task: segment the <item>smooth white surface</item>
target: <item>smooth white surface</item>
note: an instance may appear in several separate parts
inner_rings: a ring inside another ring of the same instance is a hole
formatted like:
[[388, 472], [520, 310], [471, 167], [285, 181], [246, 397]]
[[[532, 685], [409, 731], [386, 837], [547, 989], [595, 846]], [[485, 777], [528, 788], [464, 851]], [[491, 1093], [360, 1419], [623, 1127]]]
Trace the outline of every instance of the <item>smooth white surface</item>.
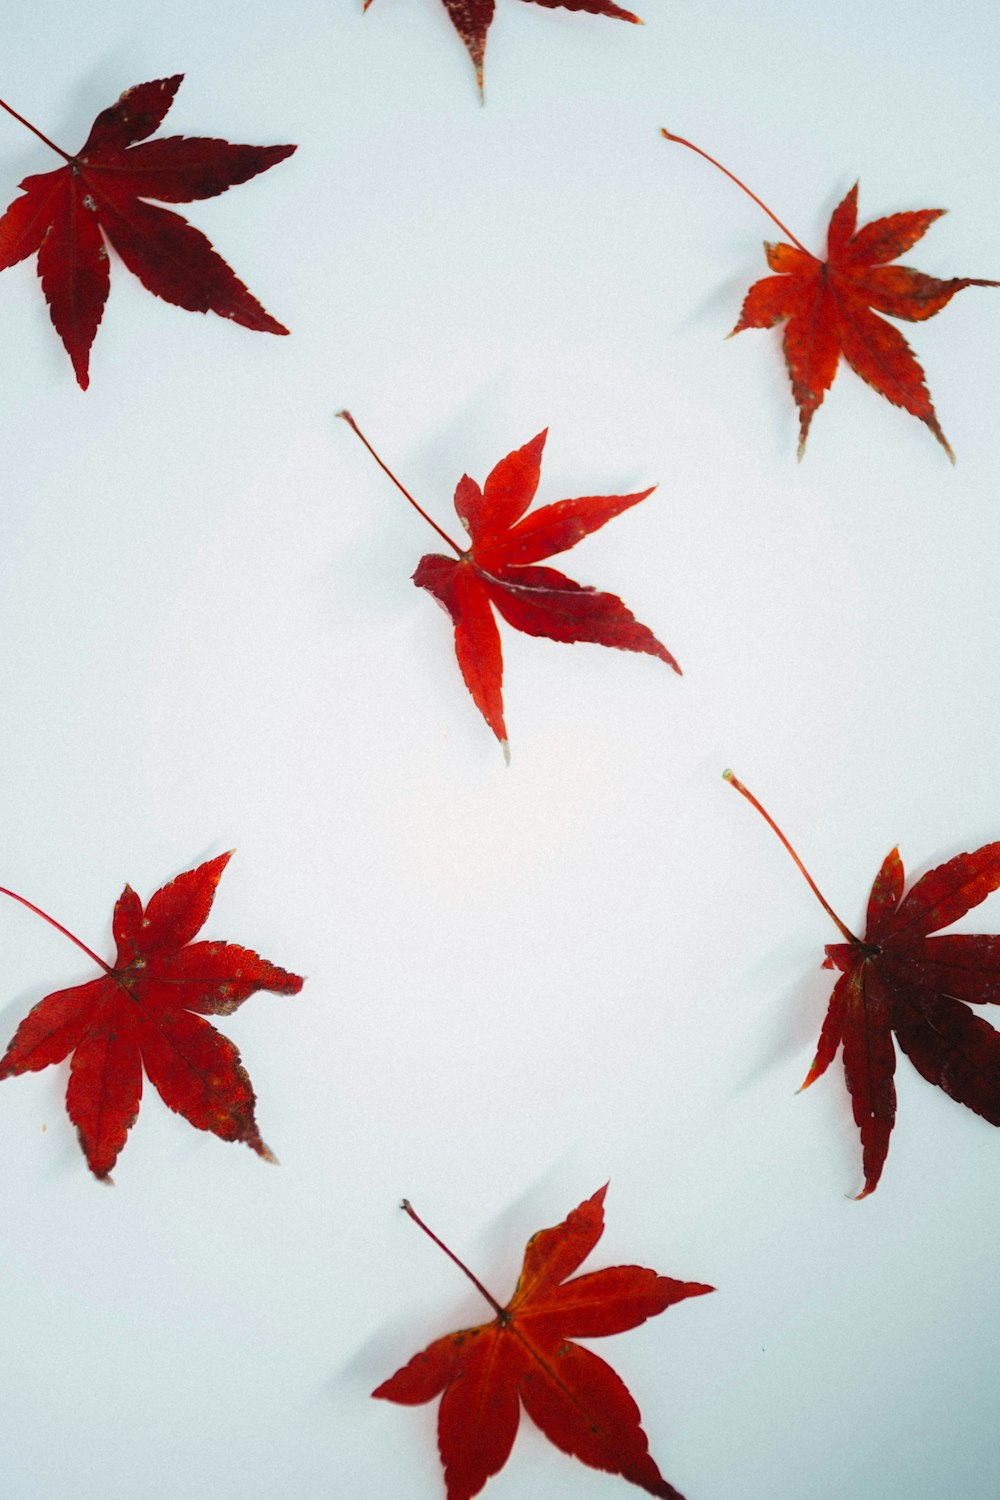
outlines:
[[[367, 1393], [430, 1338], [485, 1314], [472, 1289], [396, 1208], [403, 1193], [502, 1298], [513, 1285], [524, 1241], [610, 1178], [607, 1233], [588, 1266], [636, 1261], [719, 1289], [598, 1347], [632, 1388], [663, 1472], [691, 1500], [995, 1500], [1000, 1136], [899, 1063], [899, 1117], [882, 1186], [859, 1205], [860, 1154], [840, 1067], [800, 1098], [829, 987], [817, 964], [834, 931], [767, 828], [719, 779], [728, 764], [770, 805], [846, 922], [859, 921], [878, 862], [898, 840], [910, 874], [998, 836], [997, 414], [1000, 296], [972, 289], [911, 335], [959, 464], [954, 471], [925, 428], [841, 371], [798, 466], [795, 416], [775, 332], [724, 341], [774, 228], [722, 175], [657, 134], [664, 124], [725, 160], [820, 252], [830, 210], [860, 173], [862, 218], [937, 204], [952, 210], [905, 259], [933, 275], [1000, 276], [996, 8], [986, 4], [870, 6], [644, 0], [644, 29], [498, 0], [481, 110], [468, 61], [437, 0], [377, 0], [368, 14], [329, 0], [34, 5], [8, 0], [1, 94], [70, 151], [123, 87], [181, 70], [188, 74], [163, 131], [300, 144], [298, 154], [250, 184], [186, 211], [293, 336], [277, 340], [158, 303], [117, 263], [85, 396], [51, 328], [31, 263], [0, 276], [4, 528], [0, 560], [0, 876], [105, 952], [113, 902], [126, 879], [145, 897], [183, 867], [237, 845], [205, 934], [243, 942], [310, 977], [300, 998], [256, 997], [221, 1027], [241, 1048], [280, 1169], [191, 1129], [148, 1090], [110, 1192], [90, 1179], [63, 1108], [65, 1066], [0, 1087], [1, 1491], [10, 1500], [343, 1500], [443, 1497], [433, 1411], [371, 1402]], [[550, 425], [539, 501], [660, 484], [658, 494], [565, 557], [571, 576], [619, 592], [684, 665], [504, 634], [510, 770], [462, 688], [443, 615], [407, 579], [434, 540], [334, 414], [344, 404], [446, 529], [454, 485]], [[8, 902], [0, 913], [3, 1039], [41, 995], [89, 975], [61, 937]], [[630, 1491], [549, 1448], [527, 1421], [489, 1499], [597, 1500]], [[0, 119], [2, 197], [56, 160], [8, 116]], [[997, 930], [998, 897], [964, 927]]]

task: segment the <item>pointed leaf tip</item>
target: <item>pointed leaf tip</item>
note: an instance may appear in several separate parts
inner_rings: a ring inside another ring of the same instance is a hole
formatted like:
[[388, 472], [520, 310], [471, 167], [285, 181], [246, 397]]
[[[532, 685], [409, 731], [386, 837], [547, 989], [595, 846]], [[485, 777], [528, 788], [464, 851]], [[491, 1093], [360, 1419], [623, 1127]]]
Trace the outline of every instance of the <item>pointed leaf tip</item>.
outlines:
[[[485, 104], [484, 79], [485, 55], [494, 12], [494, 0], [444, 0], [445, 8], [455, 30], [465, 47], [474, 68], [481, 105]], [[613, 0], [537, 0], [538, 3], [550, 9], [562, 6], [572, 11], [580, 10], [634, 24], [643, 24], [638, 16], [622, 8]], [[364, 11], [373, 0], [364, 0]]]

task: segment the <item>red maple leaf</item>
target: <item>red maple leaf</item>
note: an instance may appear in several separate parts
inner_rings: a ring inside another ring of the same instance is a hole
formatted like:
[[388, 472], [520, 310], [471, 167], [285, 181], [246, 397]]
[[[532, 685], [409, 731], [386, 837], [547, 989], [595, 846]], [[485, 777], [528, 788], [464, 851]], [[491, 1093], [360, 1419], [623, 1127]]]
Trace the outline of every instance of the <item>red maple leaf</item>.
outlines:
[[714, 164], [751, 197], [794, 243], [764, 244], [768, 265], [777, 274], [756, 282], [748, 292], [733, 334], [748, 328], [769, 328], [784, 320], [783, 350], [800, 419], [799, 459], [803, 454], [812, 418], [833, 383], [841, 354], [869, 386], [925, 423], [954, 463], [954, 455], [939, 425], [921, 367], [901, 332], [871, 309], [910, 322], [923, 322], [939, 312], [958, 292], [970, 286], [999, 286], [1000, 282], [973, 278], [937, 279], [907, 267], [886, 264], [907, 251], [946, 210], [934, 209], [897, 213], [857, 228], [857, 182], [834, 211], [829, 224], [826, 262], [814, 257], [761, 200], [727, 169], [693, 144], [663, 129], [663, 138], [687, 146]]
[[571, 643], [585, 641], [656, 656], [680, 673], [677, 662], [646, 626], [640, 624], [617, 596], [580, 585], [552, 568], [536, 566], [540, 560], [567, 549], [652, 493], [652, 488], [636, 494], [569, 499], [545, 506], [524, 518], [538, 486], [545, 431], [500, 461], [481, 488], [466, 475], [456, 487], [454, 507], [473, 544], [463, 551], [424, 511], [378, 456], [346, 410], [342, 416], [411, 504], [451, 547], [456, 558], [434, 553], [421, 558], [412, 580], [434, 596], [453, 620], [457, 659], [469, 692], [508, 756], [502, 697], [502, 649], [492, 605], [514, 627], [528, 634]]
[[958, 919], [1000, 886], [1000, 840], [956, 857], [923, 875], [904, 896], [904, 870], [897, 848], [888, 853], [874, 881], [868, 903], [865, 937], [857, 938], [829, 906], [785, 836], [755, 797], [727, 770], [724, 777], [759, 811], [784, 845], [846, 942], [827, 945], [824, 966], [842, 971], [833, 989], [813, 1063], [801, 1088], [806, 1088], [825, 1072], [841, 1046], [847, 1085], [862, 1143], [865, 1183], [859, 1199], [875, 1191], [886, 1159], [896, 1111], [894, 1036], [921, 1075], [995, 1126], [1000, 1124], [1000, 1032], [967, 1009], [968, 1004], [1000, 1003], [1000, 937], [959, 934], [928, 936]]
[[81, 389], [89, 385], [89, 353], [101, 320], [110, 285], [108, 249], [101, 231], [126, 265], [155, 296], [195, 312], [212, 311], [256, 331], [285, 334], [289, 331], [265, 311], [201, 232], [177, 214], [143, 201], [184, 202], [215, 196], [276, 164], [297, 149], [292, 145], [265, 147], [234, 145], [219, 139], [172, 137], [139, 144], [158, 127], [172, 104], [183, 74], [134, 86], [97, 116], [86, 142], [75, 157], [63, 151], [1, 99], [1, 106], [66, 160], [65, 167], [27, 178], [20, 184], [24, 196], [15, 200], [0, 219], [0, 271], [38, 252], [38, 272], [53, 324], [68, 351]]
[[229, 1014], [259, 989], [294, 995], [304, 980], [267, 962], [251, 950], [219, 941], [191, 942], [206, 920], [231, 851], [179, 876], [155, 893], [146, 906], [127, 884], [115, 907], [112, 923], [118, 954], [112, 967], [60, 924], [15, 892], [1, 891], [29, 907], [72, 940], [105, 971], [104, 977], [47, 995], [22, 1020], [0, 1064], [0, 1078], [48, 1067], [73, 1053], [66, 1102], [92, 1173], [107, 1180], [139, 1111], [143, 1069], [166, 1104], [199, 1128], [247, 1145], [267, 1160], [275, 1160], [259, 1133], [254, 1114], [255, 1094], [236, 1047], [200, 1017]]
[[[483, 81], [484, 59], [488, 33], [494, 14], [494, 0], [442, 0], [457, 33], [465, 45], [474, 64], [480, 95], [483, 96]], [[613, 0], [532, 0], [549, 9], [562, 8], [615, 18], [635, 24], [642, 24], [639, 17], [615, 4]], [[363, 8], [366, 12], [373, 0], [366, 0]]]
[[556, 1226], [534, 1234], [527, 1244], [520, 1278], [511, 1301], [503, 1308], [459, 1259], [431, 1232], [404, 1199], [403, 1208], [467, 1275], [497, 1313], [493, 1322], [438, 1338], [374, 1391], [372, 1396], [414, 1406], [442, 1396], [438, 1419], [438, 1440], [449, 1500], [470, 1500], [507, 1461], [516, 1436], [521, 1405], [554, 1446], [594, 1468], [620, 1475], [654, 1496], [683, 1500], [664, 1478], [650, 1455], [638, 1408], [620, 1377], [601, 1358], [569, 1340], [615, 1334], [634, 1328], [685, 1298], [712, 1292], [712, 1286], [678, 1281], [637, 1266], [618, 1266], [565, 1281], [595, 1247], [603, 1232], [604, 1186]]

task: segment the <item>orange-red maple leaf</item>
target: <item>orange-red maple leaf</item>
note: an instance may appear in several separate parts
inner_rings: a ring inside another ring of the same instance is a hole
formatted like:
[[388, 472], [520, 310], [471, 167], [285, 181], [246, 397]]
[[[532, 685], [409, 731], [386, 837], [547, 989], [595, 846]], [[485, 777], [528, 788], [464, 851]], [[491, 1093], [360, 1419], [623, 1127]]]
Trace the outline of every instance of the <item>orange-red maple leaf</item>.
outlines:
[[663, 1478], [649, 1451], [638, 1408], [620, 1377], [599, 1357], [570, 1340], [619, 1333], [636, 1327], [683, 1299], [713, 1291], [710, 1286], [667, 1278], [638, 1266], [619, 1266], [566, 1280], [591, 1252], [603, 1233], [606, 1185], [554, 1227], [537, 1232], [528, 1242], [520, 1277], [511, 1301], [503, 1308], [404, 1202], [406, 1210], [466, 1273], [497, 1312], [494, 1321], [437, 1339], [373, 1392], [374, 1396], [410, 1406], [440, 1397], [438, 1440], [449, 1500], [471, 1500], [506, 1462], [516, 1437], [521, 1405], [554, 1446], [594, 1468], [618, 1474], [649, 1493], [670, 1500], [683, 1500], [676, 1489]]
[[536, 565], [543, 559], [566, 550], [651, 494], [652, 489], [628, 495], [594, 496], [559, 501], [526, 515], [537, 490], [546, 430], [499, 462], [482, 487], [465, 475], [459, 482], [453, 499], [457, 513], [472, 542], [467, 551], [460, 548], [414, 500], [377, 455], [348, 412], [340, 413], [407, 498], [457, 555], [428, 554], [420, 560], [412, 581], [432, 594], [452, 618], [458, 663], [472, 698], [507, 754], [507, 737], [502, 698], [503, 653], [493, 608], [521, 632], [568, 643], [590, 642], [655, 656], [680, 673], [674, 657], [616, 596], [581, 585], [552, 568]]
[[[753, 193], [749, 194], [795, 243], [765, 243], [766, 258], [773, 274], [750, 287], [733, 333], [785, 323], [783, 350], [800, 419], [799, 459], [803, 455], [812, 418], [833, 382], [841, 355], [870, 387], [924, 422], [954, 462], [954, 456], [937, 419], [921, 367], [903, 335], [877, 313], [912, 322], [925, 321], [941, 310], [960, 291], [971, 286], [999, 286], [1000, 282], [973, 278], [937, 279], [907, 267], [887, 264], [911, 248], [946, 210], [934, 209], [896, 213], [857, 228], [857, 182], [831, 215], [826, 262], [812, 255]], [[663, 137], [690, 147], [717, 166], [721, 165], [699, 148], [664, 130]], [[750, 191], [725, 168], [720, 168], [743, 189]]]
[[0, 219], [0, 271], [38, 252], [38, 272], [53, 324], [71, 358], [79, 385], [88, 388], [90, 350], [101, 320], [110, 285], [108, 240], [128, 267], [154, 295], [191, 311], [214, 312], [254, 330], [284, 335], [289, 331], [266, 312], [202, 234], [179, 215], [144, 201], [185, 202], [215, 196], [273, 166], [297, 149], [292, 145], [265, 147], [234, 145], [219, 139], [175, 137], [146, 141], [169, 111], [183, 74], [134, 86], [98, 115], [84, 145], [75, 156], [68, 155], [1, 100], [0, 104], [67, 161], [64, 167], [25, 179], [20, 185], [24, 196], [15, 200]]
[[229, 1014], [259, 989], [290, 995], [301, 990], [303, 979], [271, 964], [251, 950], [219, 941], [192, 941], [206, 920], [230, 852], [181, 875], [156, 892], [146, 906], [127, 884], [113, 911], [116, 963], [111, 967], [65, 929], [21, 897], [14, 896], [69, 936], [106, 971], [102, 978], [48, 995], [22, 1020], [0, 1064], [0, 1079], [50, 1066], [72, 1055], [66, 1105], [92, 1173], [107, 1180], [137, 1116], [144, 1070], [166, 1104], [198, 1127], [228, 1140], [244, 1142], [265, 1159], [274, 1160], [256, 1125], [254, 1091], [235, 1046], [200, 1017]]
[[992, 1124], [1000, 1126], [1000, 1032], [967, 1009], [968, 1004], [1000, 1004], [1000, 937], [959, 934], [928, 936], [960, 918], [1000, 886], [1000, 840], [958, 856], [922, 876], [904, 897], [904, 868], [896, 848], [884, 859], [869, 896], [864, 939], [856, 937], [830, 908], [784, 835], [760, 804], [729, 771], [725, 777], [762, 813], [847, 941], [827, 946], [824, 967], [841, 970], [830, 1000], [814, 1060], [802, 1088], [806, 1088], [825, 1072], [842, 1045], [846, 1081], [862, 1143], [865, 1182], [860, 1199], [876, 1188], [887, 1156], [896, 1110], [894, 1037], [921, 1074]]
[[[481, 96], [483, 92], [484, 61], [488, 34], [494, 13], [494, 0], [442, 0], [453, 25], [468, 51], [473, 63]], [[642, 24], [639, 17], [615, 4], [613, 0], [532, 0], [546, 8], [562, 8], [615, 18], [635, 24]], [[372, 0], [365, 0], [364, 8], [367, 12]]]

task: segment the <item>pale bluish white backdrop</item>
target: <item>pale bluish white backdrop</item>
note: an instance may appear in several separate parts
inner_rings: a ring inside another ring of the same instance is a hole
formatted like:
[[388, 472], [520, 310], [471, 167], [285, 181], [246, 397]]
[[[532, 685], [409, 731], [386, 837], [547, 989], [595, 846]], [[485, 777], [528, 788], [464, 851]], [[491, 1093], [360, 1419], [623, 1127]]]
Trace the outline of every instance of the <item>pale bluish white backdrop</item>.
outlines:
[[[300, 997], [257, 996], [220, 1026], [240, 1046], [280, 1168], [190, 1129], [148, 1089], [110, 1191], [91, 1180], [64, 1112], [65, 1066], [0, 1086], [0, 1489], [12, 1500], [441, 1498], [434, 1411], [371, 1402], [368, 1392], [432, 1337], [487, 1314], [469, 1285], [397, 1209], [403, 1194], [502, 1299], [513, 1286], [524, 1241], [611, 1178], [606, 1235], [589, 1265], [636, 1262], [719, 1289], [599, 1348], [633, 1389], [662, 1472], [691, 1500], [994, 1500], [1000, 1134], [899, 1064], [899, 1118], [882, 1186], [859, 1205], [860, 1151], [839, 1066], [801, 1098], [831, 979], [817, 967], [834, 930], [766, 828], [720, 779], [728, 764], [771, 806], [847, 924], [859, 921], [878, 862], [897, 841], [912, 874], [1000, 835], [997, 765], [999, 292], [971, 289], [913, 334], [957, 468], [925, 430], [841, 369], [803, 461], [777, 332], [724, 341], [775, 228], [720, 173], [658, 135], [664, 124], [724, 159], [820, 254], [830, 211], [859, 175], [862, 219], [929, 205], [952, 210], [905, 259], [930, 274], [1000, 277], [998, 14], [987, 4], [881, 6], [637, 0], [644, 28], [498, 0], [481, 108], [470, 63], [438, 0], [326, 1], [8, 2], [0, 95], [69, 151], [129, 84], [186, 72], [164, 131], [300, 144], [297, 155], [245, 186], [185, 210], [292, 336], [275, 339], [158, 303], [117, 263], [85, 395], [49, 323], [32, 263], [0, 275], [0, 426], [5, 484], [0, 573], [0, 881], [40, 903], [102, 953], [123, 882], [145, 895], [198, 860], [236, 845], [205, 934], [245, 943], [309, 978]], [[539, 498], [660, 488], [565, 559], [568, 573], [622, 595], [683, 665], [505, 634], [509, 769], [460, 682], [445, 617], [408, 577], [435, 540], [333, 413], [346, 404], [426, 508], [454, 531], [453, 486], [550, 426]], [[0, 1043], [43, 994], [90, 976], [77, 951], [20, 907], [3, 905]], [[548, 1446], [527, 1421], [489, 1500], [624, 1496], [624, 1482], [583, 1468]], [[0, 119], [1, 194], [58, 160], [6, 115]], [[962, 926], [998, 930], [997, 896]]]

